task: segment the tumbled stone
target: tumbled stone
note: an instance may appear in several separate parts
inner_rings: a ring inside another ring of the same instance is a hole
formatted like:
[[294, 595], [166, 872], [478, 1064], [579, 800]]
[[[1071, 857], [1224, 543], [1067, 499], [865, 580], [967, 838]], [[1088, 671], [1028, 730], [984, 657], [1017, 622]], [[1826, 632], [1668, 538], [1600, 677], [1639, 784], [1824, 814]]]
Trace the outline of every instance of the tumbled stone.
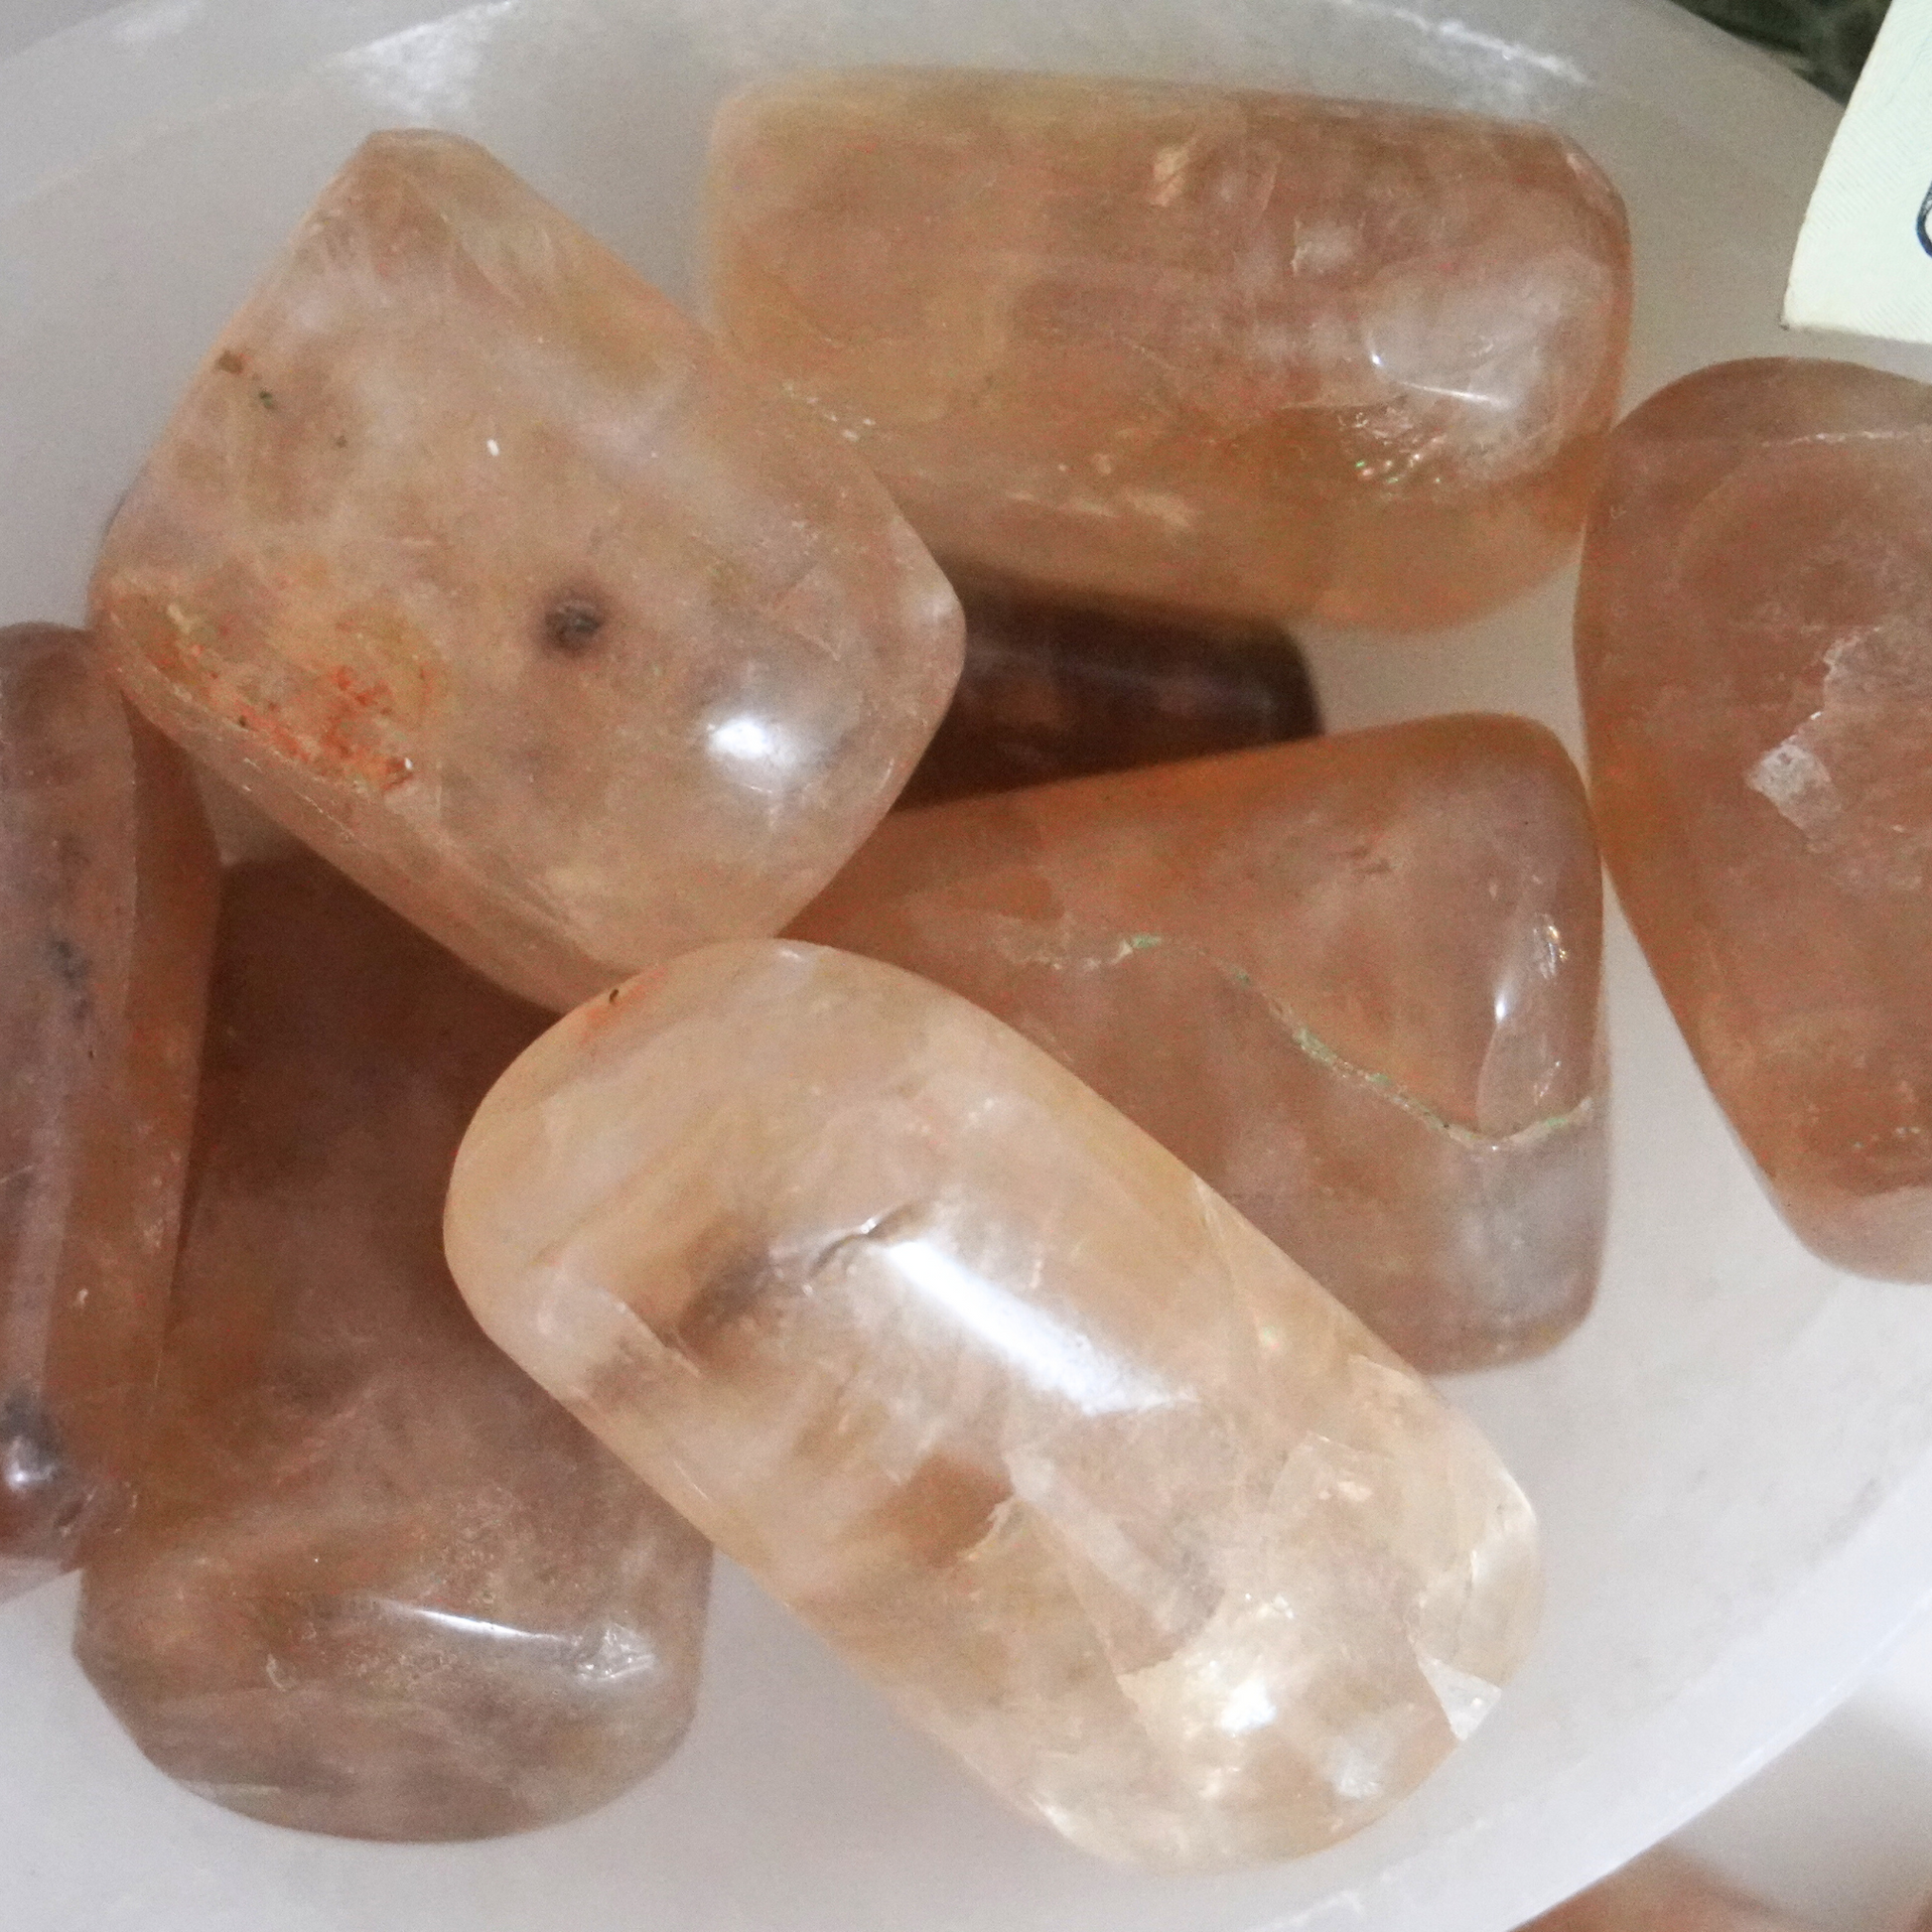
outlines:
[[1619, 429], [1587, 544], [1576, 632], [1594, 798], [1605, 856], [1624, 907], [1703, 1072], [1797, 1235], [1827, 1259], [1860, 1275], [1932, 1280], [1932, 738], [1926, 723], [1932, 700], [1932, 387], [1848, 363], [1768, 359], [1707, 368], [1654, 396]]
[[1651, 1854], [1555, 1910], [1535, 1920], [1524, 1932], [1804, 1932], [1793, 1921], [1737, 1894], [1680, 1855], [1666, 1849]]
[[199, 372], [107, 536], [94, 587], [95, 620], [135, 703], [257, 805], [488, 976], [529, 999], [564, 1007], [641, 965], [713, 938], [773, 931], [812, 895], [888, 808], [943, 711], [959, 667], [959, 617], [951, 591], [875, 481], [833, 434], [728, 361], [665, 299], [470, 142], [421, 132], [373, 137], [329, 188]]
[[454, 1273], [489, 1333], [646, 1478], [1008, 1800], [1094, 1854], [1163, 1867], [1206, 1867], [1304, 1853], [1362, 1827], [1411, 1790], [1487, 1713], [1527, 1646], [1539, 1597], [1534, 1523], [1523, 1497], [1476, 1432], [1224, 1201], [1059, 1065], [965, 1000], [888, 966], [816, 947], [765, 941], [704, 948], [571, 1014], [517, 1060], [481, 1108], [457, 1161], [446, 1227]]
[[951, 987], [1027, 1034], [1177, 1156], [1408, 1359], [1432, 1371], [1472, 1367], [1546, 1349], [1581, 1321], [1594, 1294], [1607, 1204], [1606, 1127], [1598, 1021], [1601, 917], [1598, 864], [1581, 781], [1555, 738], [1521, 719], [1466, 717], [1431, 720], [895, 814], [792, 928], [794, 935], [889, 960]]
[[902, 807], [1311, 736], [1320, 728], [1307, 661], [1289, 634], [1273, 626], [1203, 625], [1039, 601], [1004, 586], [960, 587], [966, 618], [966, 656], [956, 693], [931, 743], [897, 803]]
[[126, 708], [82, 633], [32, 624], [0, 630], [0, 1059], [8, 1081], [0, 1118], [0, 1599], [68, 1567], [122, 1509], [166, 1318], [195, 1094], [217, 888], [214, 853], [183, 759]]
[[651, 1771], [682, 1735], [692, 1709], [709, 1568], [703, 1543], [610, 1453], [490, 1345], [467, 1312], [440, 1255], [441, 1200], [454, 1150], [477, 1099], [545, 1019], [483, 982], [312, 857], [234, 872], [224, 902], [191, 1203], [152, 1442], [131, 1522], [89, 1560], [74, 1646], [84, 1669], [149, 1758], [182, 1782], [229, 1808], [285, 1826], [377, 1839], [467, 1839], [547, 1823], [596, 1806]]
[[1629, 233], [1618, 195], [1587, 156], [1549, 128], [1400, 107], [1219, 88], [1033, 74], [878, 69], [783, 76], [728, 100], [714, 128], [707, 212], [710, 300], [723, 340], [841, 430], [943, 558], [1073, 591], [1273, 620], [1302, 615], [1402, 629], [1442, 625], [1499, 606], [1553, 570], [1580, 530], [1617, 399], [1630, 308]]

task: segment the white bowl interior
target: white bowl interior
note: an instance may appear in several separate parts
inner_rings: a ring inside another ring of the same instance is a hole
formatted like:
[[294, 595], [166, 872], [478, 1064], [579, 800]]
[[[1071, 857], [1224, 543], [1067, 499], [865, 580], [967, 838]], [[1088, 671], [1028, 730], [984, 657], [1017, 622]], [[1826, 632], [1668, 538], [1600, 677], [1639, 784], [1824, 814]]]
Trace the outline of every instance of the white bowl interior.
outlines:
[[[1932, 1292], [1852, 1282], [1805, 1254], [1777, 1223], [1703, 1088], [1627, 932], [1615, 925], [1608, 964], [1616, 1100], [1614, 1226], [1598, 1311], [1553, 1357], [1455, 1385], [1530, 1489], [1546, 1524], [1551, 1593], [1541, 1646], [1489, 1725], [1415, 1798], [1358, 1840], [1297, 1864], [1207, 1880], [1154, 1880], [1094, 1865], [1004, 1813], [736, 1574], [722, 1577], [698, 1725], [667, 1770], [595, 1818], [475, 1848], [374, 1848], [257, 1827], [174, 1788], [119, 1733], [67, 1657], [70, 1583], [0, 1608], [0, 1845], [11, 1922], [30, 1932], [332, 1932], [677, 1927], [680, 1932], [1502, 1932], [1664, 1834], [1758, 1764], [1859, 1678], [1932, 1587]], [[1632, 211], [1640, 279], [1632, 396], [1706, 361], [1793, 346], [1775, 322], [1784, 271], [1834, 114], [1798, 82], [1656, 0], [145, 0], [0, 64], [0, 621], [77, 617], [92, 543], [179, 387], [274, 245], [365, 131], [428, 122], [473, 133], [680, 299], [689, 299], [695, 193], [711, 107], [743, 75], [814, 63], [928, 61], [1187, 76], [1455, 104], [1558, 122], [1608, 167]], [[1422, 642], [1311, 635], [1311, 656], [1334, 727], [1461, 707], [1527, 711], [1577, 740], [1565, 581], [1492, 621]], [[1923, 375], [1931, 357], [1810, 342]]]

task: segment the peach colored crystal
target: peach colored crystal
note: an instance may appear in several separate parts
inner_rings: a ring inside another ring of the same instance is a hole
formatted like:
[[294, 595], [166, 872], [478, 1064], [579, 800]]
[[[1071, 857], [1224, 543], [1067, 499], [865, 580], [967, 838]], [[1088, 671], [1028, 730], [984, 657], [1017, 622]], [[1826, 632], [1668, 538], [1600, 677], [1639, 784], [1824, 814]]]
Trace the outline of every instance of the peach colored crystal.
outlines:
[[1218, 1196], [1047, 1056], [965, 1001], [894, 968], [805, 945], [754, 941], [701, 950], [570, 1015], [521, 1057], [484, 1102], [457, 1160], [446, 1228], [453, 1270], [490, 1334], [687, 1514], [1011, 1802], [1095, 1854], [1163, 1867], [1206, 1867], [1304, 1853], [1357, 1830], [1409, 1792], [1485, 1715], [1528, 1645], [1538, 1596], [1534, 1524], [1525, 1500], [1475, 1432]]
[[119, 1512], [155, 1373], [166, 1314], [193, 1110], [217, 888], [214, 854], [184, 759], [126, 709], [84, 635], [42, 625], [0, 630], [0, 1058], [8, 1082], [0, 1119], [0, 1598], [69, 1565]]
[[1599, 872], [1581, 781], [1554, 738], [1520, 719], [1461, 717], [1410, 724], [894, 815], [792, 929], [796, 935], [890, 960], [941, 982], [1002, 1017], [1060, 1059], [1202, 1176], [1408, 1359], [1431, 1370], [1469, 1367], [1547, 1348], [1583, 1318], [1594, 1291], [1607, 1201], [1599, 1028]]
[[1292, 638], [1274, 626], [1189, 625], [1033, 600], [1008, 588], [961, 587], [966, 617], [966, 659], [951, 707], [897, 802], [901, 807], [1311, 736], [1320, 729], [1308, 665]]
[[1667, 1849], [1655, 1852], [1524, 1928], [1524, 1932], [1804, 1932], [1796, 1923], [1735, 1893], [1688, 1860]]
[[845, 433], [942, 558], [1083, 593], [1271, 620], [1301, 614], [1404, 629], [1445, 624], [1499, 605], [1552, 571], [1580, 529], [1618, 393], [1631, 297], [1628, 229], [1616, 192], [1581, 151], [1547, 128], [1397, 107], [1216, 88], [1039, 75], [883, 69], [790, 76], [751, 88], [723, 106], [714, 131], [707, 214], [711, 302], [724, 340]]
[[1620, 429], [1587, 546], [1576, 630], [1595, 800], [1605, 854], [1625, 908], [1703, 1071], [1797, 1234], [1827, 1259], [1863, 1275], [1932, 1281], [1932, 388], [1860, 366], [1813, 360], [1760, 360], [1704, 370], [1655, 396]]
[[642, 964], [718, 936], [773, 931], [812, 895], [891, 803], [942, 713], [960, 661], [956, 600], [876, 483], [833, 433], [732, 366], [662, 297], [473, 144], [444, 134], [377, 135], [340, 174], [208, 357], [109, 532], [94, 587], [96, 621], [135, 702], [259, 806], [490, 977], [528, 998], [563, 1007]]
[[680, 1737], [692, 1710], [709, 1565], [704, 1545], [600, 1445], [488, 1344], [467, 1313], [440, 1257], [441, 1197], [457, 1140], [479, 1097], [544, 1017], [496, 992], [311, 857], [232, 873], [224, 908], [192, 1200], [153, 1442], [132, 1523], [89, 1560], [75, 1642], [83, 1667], [149, 1757], [178, 1779], [230, 1808], [288, 1826], [381, 1839], [464, 1839], [551, 1822], [602, 1802], [653, 1769]]

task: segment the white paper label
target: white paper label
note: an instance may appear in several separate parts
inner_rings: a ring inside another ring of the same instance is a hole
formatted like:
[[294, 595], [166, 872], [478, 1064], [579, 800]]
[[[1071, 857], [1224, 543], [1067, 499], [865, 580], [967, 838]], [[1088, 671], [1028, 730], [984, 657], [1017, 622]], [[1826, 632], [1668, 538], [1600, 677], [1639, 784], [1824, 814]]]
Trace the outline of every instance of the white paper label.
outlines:
[[1932, 0], [1894, 0], [1833, 143], [1804, 220], [1786, 293], [1783, 320], [1792, 327], [1832, 330], [1901, 342], [1932, 344]]

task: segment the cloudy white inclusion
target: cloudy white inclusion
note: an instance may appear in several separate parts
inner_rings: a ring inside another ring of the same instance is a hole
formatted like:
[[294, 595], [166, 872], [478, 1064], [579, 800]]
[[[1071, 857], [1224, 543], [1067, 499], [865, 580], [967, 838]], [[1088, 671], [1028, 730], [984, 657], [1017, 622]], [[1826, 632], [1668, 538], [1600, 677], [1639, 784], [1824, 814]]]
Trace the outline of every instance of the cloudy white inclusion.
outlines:
[[[1843, 811], [1829, 769], [1802, 741], [1802, 730], [1765, 753], [1745, 777], [1748, 786], [1772, 803], [1787, 820], [1811, 838], [1826, 835]], [[1807, 723], [1816, 724], [1824, 714], [1819, 711]]]
[[1265, 1676], [1257, 1672], [1238, 1685], [1226, 1700], [1218, 1721], [1218, 1728], [1230, 1736], [1243, 1735], [1262, 1728], [1275, 1722], [1279, 1713]]
[[1456, 1741], [1466, 1741], [1486, 1719], [1501, 1697], [1499, 1686], [1418, 1651], [1417, 1662], [1442, 1708]]

